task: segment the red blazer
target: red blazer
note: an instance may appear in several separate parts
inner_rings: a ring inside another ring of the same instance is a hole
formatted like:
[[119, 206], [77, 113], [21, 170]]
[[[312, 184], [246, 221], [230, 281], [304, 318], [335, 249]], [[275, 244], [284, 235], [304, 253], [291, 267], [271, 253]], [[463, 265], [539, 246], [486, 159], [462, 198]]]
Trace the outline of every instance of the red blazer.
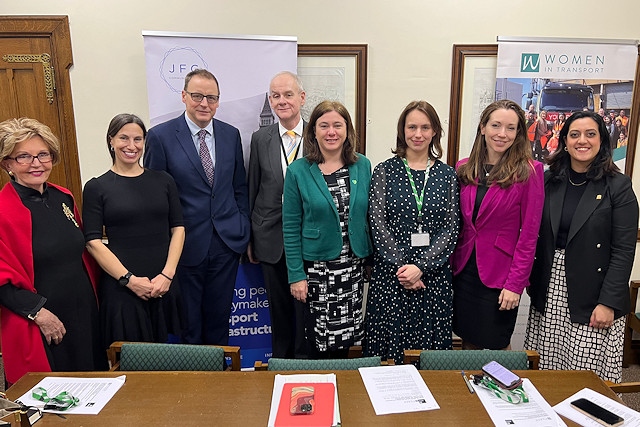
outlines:
[[[461, 273], [475, 247], [476, 257], [480, 279], [484, 285], [491, 288], [506, 289], [519, 294], [529, 285], [529, 276], [532, 268], [544, 202], [544, 179], [543, 164], [534, 161], [532, 173], [527, 181], [514, 184], [507, 188], [501, 188], [497, 185], [490, 186], [480, 206], [475, 225], [472, 218], [477, 191], [477, 185], [460, 185], [460, 201], [462, 225], [457, 245], [452, 256], [453, 275]], [[462, 159], [456, 166], [466, 163], [468, 159]]]
[[[32, 228], [30, 211], [24, 206], [13, 186], [8, 182], [0, 192], [0, 286], [10, 283], [15, 286], [35, 292], [32, 244]], [[0, 314], [2, 345], [2, 353], [6, 377], [9, 383], [16, 383], [26, 372], [47, 372], [51, 370], [45, 351], [42, 337], [39, 327], [33, 322], [5, 308], [1, 308]], [[83, 261], [95, 290], [98, 276], [97, 266], [86, 250], [83, 255]], [[81, 217], [74, 202], [74, 217], [81, 226]], [[70, 191], [62, 187], [48, 183], [48, 185], [70, 195]]]

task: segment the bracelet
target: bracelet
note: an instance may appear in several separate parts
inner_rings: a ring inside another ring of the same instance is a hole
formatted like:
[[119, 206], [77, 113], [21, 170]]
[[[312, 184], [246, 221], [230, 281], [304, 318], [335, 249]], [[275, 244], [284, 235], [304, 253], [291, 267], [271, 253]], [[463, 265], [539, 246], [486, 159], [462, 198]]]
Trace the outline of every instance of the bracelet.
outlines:
[[160, 275], [161, 275], [170, 281], [171, 281], [174, 279], [161, 272]]

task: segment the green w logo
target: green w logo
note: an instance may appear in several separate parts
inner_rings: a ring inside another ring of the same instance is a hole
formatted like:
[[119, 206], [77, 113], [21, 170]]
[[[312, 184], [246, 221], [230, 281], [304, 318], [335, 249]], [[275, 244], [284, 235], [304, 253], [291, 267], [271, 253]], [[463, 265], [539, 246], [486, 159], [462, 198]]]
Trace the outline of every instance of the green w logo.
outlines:
[[526, 53], [522, 53], [521, 60], [521, 72], [539, 72], [540, 65], [539, 54]]

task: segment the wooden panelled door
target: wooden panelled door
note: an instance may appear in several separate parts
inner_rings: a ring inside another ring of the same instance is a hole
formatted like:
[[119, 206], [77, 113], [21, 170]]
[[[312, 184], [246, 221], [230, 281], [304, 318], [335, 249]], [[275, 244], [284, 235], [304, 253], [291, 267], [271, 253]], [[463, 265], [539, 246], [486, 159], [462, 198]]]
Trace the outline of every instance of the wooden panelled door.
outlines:
[[[68, 16], [0, 16], [0, 121], [16, 117], [27, 117], [34, 118], [50, 127], [55, 135], [59, 138], [61, 151], [61, 162], [53, 168], [49, 181], [70, 189], [74, 195], [79, 206], [81, 206], [81, 184], [74, 117], [69, 76], [69, 68], [73, 65]], [[8, 176], [3, 170], [0, 174], [0, 186], [9, 181]]]

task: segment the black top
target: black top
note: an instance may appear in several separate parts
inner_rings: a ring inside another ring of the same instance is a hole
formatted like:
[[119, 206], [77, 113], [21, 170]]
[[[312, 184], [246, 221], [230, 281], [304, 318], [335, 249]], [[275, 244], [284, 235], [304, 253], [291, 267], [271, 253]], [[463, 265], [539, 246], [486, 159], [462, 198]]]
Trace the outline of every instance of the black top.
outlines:
[[37, 294], [11, 286], [0, 286], [0, 304], [22, 315], [35, 314], [42, 305], [58, 317], [66, 329], [66, 333], [60, 344], [45, 344], [45, 349], [52, 371], [69, 371], [98, 370], [107, 368], [104, 350], [100, 348], [100, 342], [98, 322], [98, 310], [96, 296], [82, 262], [82, 255], [85, 247], [83, 234], [73, 214], [74, 204], [71, 196], [51, 187], [46, 186], [42, 194], [31, 188], [12, 182], [25, 207], [30, 211], [32, 219], [32, 247], [34, 263], [34, 284]]
[[586, 188], [587, 180], [586, 173], [579, 173], [575, 172], [571, 169], [569, 169], [569, 184], [567, 187], [564, 199], [561, 218], [556, 241], [556, 247], [563, 250], [566, 246], [567, 239], [572, 220], [580, 200]]
[[[166, 172], [145, 169], [141, 175], [133, 177], [122, 176], [110, 171], [87, 182], [84, 189], [84, 203], [83, 216], [86, 241], [101, 239], [104, 225], [109, 248], [126, 268], [136, 276], [152, 279], [160, 274], [166, 263], [171, 236], [171, 228], [183, 225], [182, 209], [174, 180]], [[118, 279], [104, 273], [101, 278], [99, 290], [100, 304], [100, 314], [105, 348], [115, 341], [167, 342], [168, 334], [180, 335], [181, 331], [182, 313], [178, 279], [175, 275], [169, 290], [162, 298], [153, 298], [145, 302], [128, 288], [118, 285]]]

